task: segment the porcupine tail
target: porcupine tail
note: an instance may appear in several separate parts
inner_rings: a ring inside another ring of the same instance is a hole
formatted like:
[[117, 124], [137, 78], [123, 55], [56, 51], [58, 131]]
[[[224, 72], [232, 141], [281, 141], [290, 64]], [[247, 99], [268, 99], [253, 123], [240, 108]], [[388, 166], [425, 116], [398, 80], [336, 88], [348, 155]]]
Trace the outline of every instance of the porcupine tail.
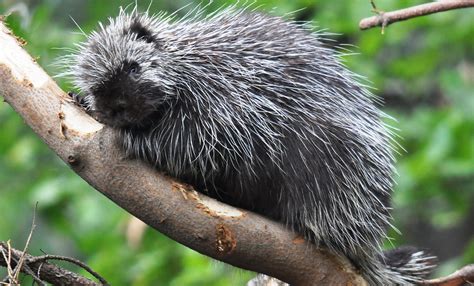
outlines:
[[381, 257], [381, 261], [386, 267], [386, 271], [390, 281], [394, 285], [415, 285], [427, 277], [436, 266], [436, 257], [424, 251], [412, 246], [405, 246], [383, 252], [383, 257]]

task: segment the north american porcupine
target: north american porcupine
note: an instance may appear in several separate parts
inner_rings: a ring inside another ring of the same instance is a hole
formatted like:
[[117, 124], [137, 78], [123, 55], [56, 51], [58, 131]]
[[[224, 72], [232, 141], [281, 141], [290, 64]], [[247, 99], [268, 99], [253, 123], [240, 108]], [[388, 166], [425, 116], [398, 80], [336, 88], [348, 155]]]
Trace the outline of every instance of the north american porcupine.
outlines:
[[224, 202], [251, 210], [283, 222], [315, 243], [347, 257], [358, 267], [371, 285], [403, 284], [416, 283], [433, 268], [432, 257], [410, 246], [382, 253], [381, 244], [390, 221], [393, 164], [391, 131], [380, 119], [387, 116], [376, 108], [372, 94], [340, 61], [340, 54], [323, 45], [323, 34], [313, 32], [305, 25], [249, 10], [229, 7], [204, 17], [202, 9], [180, 20], [161, 14], [154, 16], [137, 12], [136, 7], [130, 14], [121, 9], [119, 16], [89, 35], [86, 42], [79, 45], [77, 52], [65, 58], [66, 65], [71, 68], [64, 74], [70, 76], [81, 92], [83, 105], [102, 122], [117, 129], [121, 145], [128, 155], [147, 161], [157, 168]]

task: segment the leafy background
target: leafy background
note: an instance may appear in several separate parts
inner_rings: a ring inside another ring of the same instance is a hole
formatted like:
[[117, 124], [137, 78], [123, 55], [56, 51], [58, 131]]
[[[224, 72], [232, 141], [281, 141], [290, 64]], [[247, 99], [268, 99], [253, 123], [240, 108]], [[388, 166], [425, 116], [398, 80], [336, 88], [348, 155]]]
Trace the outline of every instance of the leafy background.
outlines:
[[[474, 263], [474, 29], [472, 23], [474, 9], [446, 12], [395, 24], [387, 29], [384, 36], [376, 29], [360, 32], [357, 27], [360, 19], [371, 15], [369, 1], [262, 0], [255, 3], [258, 8], [280, 16], [292, 11], [297, 20], [311, 21], [317, 26], [335, 33], [331, 38], [359, 55], [345, 56], [348, 67], [370, 79], [375, 93], [385, 100], [385, 111], [397, 118], [401, 144], [405, 150], [398, 155], [398, 173], [394, 201], [394, 223], [404, 235], [391, 231], [390, 235], [393, 239], [386, 244], [388, 248], [402, 244], [413, 244], [428, 248], [439, 257], [441, 264], [436, 275], [446, 274], [468, 263]], [[129, 215], [95, 191], [77, 176], [40, 141], [8, 104], [1, 102], [0, 107], [0, 240], [10, 239], [16, 248], [22, 248], [30, 228], [34, 205], [38, 202], [37, 225], [30, 248], [33, 254], [49, 253], [71, 256], [85, 261], [115, 285], [243, 285], [253, 274], [209, 259], [185, 247], [150, 229], [146, 229], [134, 239], [127, 235], [127, 229], [137, 225]], [[127, 6], [132, 1], [76, 1], [70, 0], [20, 1], [4, 0], [0, 5], [0, 14], [11, 14], [6, 21], [15, 33], [28, 41], [26, 48], [50, 74], [58, 74], [53, 65], [56, 58], [67, 53], [65, 49], [83, 39], [71, 17], [87, 32], [95, 28], [98, 21], [117, 14], [119, 5]], [[151, 11], [174, 11], [186, 5], [188, 1], [174, 0], [151, 2]], [[418, 4], [423, 1], [379, 1], [379, 8], [388, 11]], [[226, 4], [226, 1], [215, 1], [206, 9], [210, 11]], [[70, 90], [69, 83], [57, 79], [64, 89]], [[144, 11], [150, 3], [146, 1], [138, 4]], [[198, 2], [181, 10], [181, 15]]]

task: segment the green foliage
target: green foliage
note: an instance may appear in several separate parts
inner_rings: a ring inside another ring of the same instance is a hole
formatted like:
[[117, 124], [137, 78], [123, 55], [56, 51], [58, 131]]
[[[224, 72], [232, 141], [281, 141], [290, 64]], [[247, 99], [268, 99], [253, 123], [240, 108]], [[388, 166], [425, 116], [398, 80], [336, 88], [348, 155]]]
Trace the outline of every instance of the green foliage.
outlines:
[[[394, 199], [394, 224], [403, 231], [403, 236], [391, 231], [395, 245], [417, 241], [410, 230], [415, 219], [437, 234], [444, 232], [465, 242], [441, 258], [445, 262], [440, 269], [444, 273], [452, 271], [462, 265], [474, 262], [474, 227], [465, 221], [474, 214], [474, 30], [472, 23], [473, 10], [451, 11], [398, 23], [388, 27], [382, 36], [379, 28], [361, 32], [357, 26], [360, 19], [371, 15], [369, 1], [315, 1], [311, 0], [283, 1], [261, 0], [254, 5], [279, 16], [294, 11], [290, 16], [300, 20], [310, 20], [317, 26], [339, 34], [331, 36], [342, 44], [354, 45], [359, 48], [350, 47], [359, 55], [345, 57], [348, 66], [354, 71], [367, 77], [376, 89], [375, 93], [385, 99], [387, 112], [400, 120], [395, 125], [403, 139], [398, 140], [406, 151], [400, 150], [396, 191]], [[129, 246], [125, 232], [130, 216], [90, 187], [76, 175], [41, 142], [6, 103], [0, 103], [0, 240], [11, 239], [17, 248], [21, 248], [29, 231], [34, 204], [38, 201], [37, 226], [30, 249], [33, 254], [41, 254], [40, 249], [48, 253], [72, 256], [85, 261], [115, 285], [243, 285], [253, 274], [211, 260], [174, 242], [151, 229], [147, 229], [136, 248]], [[97, 23], [117, 14], [119, 5], [129, 5], [126, 1], [107, 1], [36, 1], [27, 7], [8, 0], [0, 4], [0, 12], [16, 10], [7, 20], [8, 25], [27, 42], [26, 48], [51, 75], [58, 72], [52, 65], [57, 57], [68, 52], [62, 48], [70, 48], [82, 38], [69, 15], [87, 32], [95, 28]], [[175, 10], [186, 5], [186, 0], [154, 1], [150, 11]], [[379, 9], [391, 10], [413, 5], [413, 1], [378, 1]], [[433, 246], [443, 247], [442, 241], [436, 245], [436, 236], [418, 239]], [[227, 1], [214, 1], [207, 9], [212, 10], [225, 5]], [[60, 80], [61, 86], [66, 90], [71, 88], [70, 84]], [[146, 9], [149, 1], [140, 8]], [[442, 249], [432, 249], [435, 254]]]

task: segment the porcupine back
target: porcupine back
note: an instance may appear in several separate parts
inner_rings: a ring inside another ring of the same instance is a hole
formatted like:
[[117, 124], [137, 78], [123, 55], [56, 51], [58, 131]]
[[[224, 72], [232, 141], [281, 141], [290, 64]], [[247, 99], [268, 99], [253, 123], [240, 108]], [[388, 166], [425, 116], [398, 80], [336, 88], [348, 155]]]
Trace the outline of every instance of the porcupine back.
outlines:
[[[304, 25], [248, 10], [241, 10], [231, 7], [205, 17], [200, 16], [202, 11], [178, 21], [162, 15], [152, 17], [133, 11], [130, 15], [123, 11], [106, 26], [93, 33], [72, 58], [75, 65], [69, 73], [85, 97], [90, 109], [99, 112], [104, 122], [119, 129], [122, 146], [127, 154], [147, 161], [159, 170], [193, 185], [199, 190], [227, 203], [254, 211], [283, 222], [315, 243], [347, 257], [360, 268], [365, 278], [373, 285], [414, 283], [430, 270], [430, 258], [414, 248], [403, 248], [382, 254], [381, 244], [390, 220], [389, 210], [394, 159], [391, 153], [391, 131], [380, 119], [387, 116], [374, 105], [373, 96], [355, 75], [341, 64], [340, 54], [326, 47], [321, 40], [322, 33], [313, 32]], [[127, 115], [119, 116], [104, 112], [117, 97], [124, 101]], [[140, 68], [139, 76], [117, 80], [116, 76], [126, 70], [131, 71], [135, 65]]]

